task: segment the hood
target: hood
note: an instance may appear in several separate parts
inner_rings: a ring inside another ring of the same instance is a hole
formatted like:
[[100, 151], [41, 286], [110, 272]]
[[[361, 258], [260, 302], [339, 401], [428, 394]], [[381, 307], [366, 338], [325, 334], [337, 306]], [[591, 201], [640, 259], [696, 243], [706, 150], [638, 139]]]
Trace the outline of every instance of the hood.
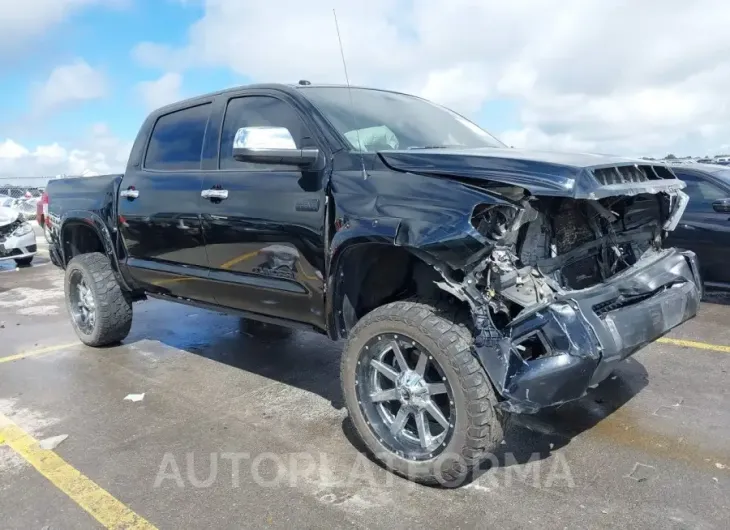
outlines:
[[6, 207], [0, 207], [0, 226], [5, 226], [10, 224], [16, 221], [20, 214], [17, 210]]
[[684, 187], [684, 183], [677, 179], [668, 166], [643, 160], [593, 154], [578, 154], [505, 148], [445, 149], [382, 151], [378, 153], [385, 164], [393, 170], [468, 180], [475, 180], [506, 184], [522, 187], [534, 195], [565, 197], [579, 199], [598, 199], [603, 197], [678, 190]]

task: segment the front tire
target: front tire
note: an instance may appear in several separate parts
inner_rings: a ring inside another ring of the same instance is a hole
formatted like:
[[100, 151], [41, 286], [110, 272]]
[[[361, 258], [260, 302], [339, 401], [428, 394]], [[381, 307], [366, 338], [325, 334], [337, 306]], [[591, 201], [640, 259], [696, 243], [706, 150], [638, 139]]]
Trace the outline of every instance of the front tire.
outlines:
[[118, 343], [128, 335], [132, 321], [132, 303], [130, 295], [119, 286], [114, 275], [109, 259], [101, 253], [80, 254], [71, 260], [66, 268], [65, 279], [65, 298], [74, 329], [80, 340], [87, 345], [97, 347]]
[[496, 411], [497, 398], [484, 370], [472, 352], [473, 337], [466, 324], [470, 316], [458, 306], [406, 301], [391, 303], [376, 309], [361, 319], [352, 330], [342, 357], [341, 376], [344, 397], [354, 427], [372, 455], [396, 474], [417, 482], [455, 487], [461, 485], [468, 474], [488, 454], [494, 451], [502, 441], [504, 416]]

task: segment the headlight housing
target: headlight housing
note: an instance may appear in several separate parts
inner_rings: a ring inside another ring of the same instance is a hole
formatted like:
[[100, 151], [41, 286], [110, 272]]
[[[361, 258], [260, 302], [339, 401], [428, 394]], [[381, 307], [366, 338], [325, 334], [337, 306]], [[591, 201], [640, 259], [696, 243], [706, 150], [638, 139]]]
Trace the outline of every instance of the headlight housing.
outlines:
[[12, 232], [12, 236], [18, 237], [26, 235], [34, 230], [33, 229], [29, 222], [23, 222], [21, 225]]

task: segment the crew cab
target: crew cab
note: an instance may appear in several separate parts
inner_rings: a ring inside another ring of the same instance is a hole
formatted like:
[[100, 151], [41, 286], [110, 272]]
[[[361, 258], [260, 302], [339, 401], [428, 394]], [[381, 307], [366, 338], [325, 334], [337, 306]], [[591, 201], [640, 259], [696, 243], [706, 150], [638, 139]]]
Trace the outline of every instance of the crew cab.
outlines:
[[466, 118], [420, 98], [380, 89], [304, 84], [244, 86], [187, 100], [154, 111], [141, 126], [124, 174], [50, 181], [47, 189], [53, 263], [65, 269], [65, 292], [73, 325], [82, 342], [98, 347], [125, 339], [132, 323], [132, 302], [151, 297], [234, 313], [265, 323], [314, 330], [345, 342], [341, 365], [343, 394], [353, 423], [368, 449], [391, 470], [417, 481], [453, 485], [502, 441], [504, 423], [512, 413], [530, 413], [580, 398], [626, 358], [697, 313], [702, 291], [695, 254], [662, 246], [664, 239], [677, 225], [687, 204], [684, 185], [666, 165], [609, 156], [526, 151], [509, 148]]

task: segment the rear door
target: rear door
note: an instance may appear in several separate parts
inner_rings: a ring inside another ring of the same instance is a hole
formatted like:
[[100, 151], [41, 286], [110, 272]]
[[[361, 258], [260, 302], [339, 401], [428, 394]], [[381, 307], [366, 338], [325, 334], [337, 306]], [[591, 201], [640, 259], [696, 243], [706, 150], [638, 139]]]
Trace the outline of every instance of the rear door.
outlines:
[[694, 251], [698, 255], [703, 280], [709, 282], [730, 283], [730, 269], [727, 265], [730, 261], [730, 213], [715, 212], [712, 202], [730, 197], [730, 191], [720, 182], [701, 172], [688, 170], [674, 169], [676, 176], [688, 185], [683, 191], [689, 195], [690, 201], [676, 229], [670, 233], [665, 246], [674, 246]]
[[202, 179], [201, 154], [212, 105], [210, 101], [159, 116], [151, 128], [146, 147], [136, 164], [131, 164], [122, 180], [118, 205], [121, 232], [128, 252], [127, 264], [134, 279], [150, 291], [206, 301], [205, 281], [209, 272], [200, 216]]
[[326, 171], [303, 171], [298, 167], [235, 161], [232, 156], [233, 140], [238, 128], [254, 126], [278, 126], [287, 128], [299, 148], [317, 147], [322, 151], [327, 145], [313, 135], [314, 128], [289, 96], [272, 91], [258, 91], [232, 97], [225, 95], [218, 104], [223, 120], [217, 153], [205, 175], [203, 190], [215, 189], [227, 191], [227, 198], [206, 200], [203, 209], [203, 227], [210, 266], [210, 287], [218, 304], [251, 312], [324, 327], [324, 224]]

